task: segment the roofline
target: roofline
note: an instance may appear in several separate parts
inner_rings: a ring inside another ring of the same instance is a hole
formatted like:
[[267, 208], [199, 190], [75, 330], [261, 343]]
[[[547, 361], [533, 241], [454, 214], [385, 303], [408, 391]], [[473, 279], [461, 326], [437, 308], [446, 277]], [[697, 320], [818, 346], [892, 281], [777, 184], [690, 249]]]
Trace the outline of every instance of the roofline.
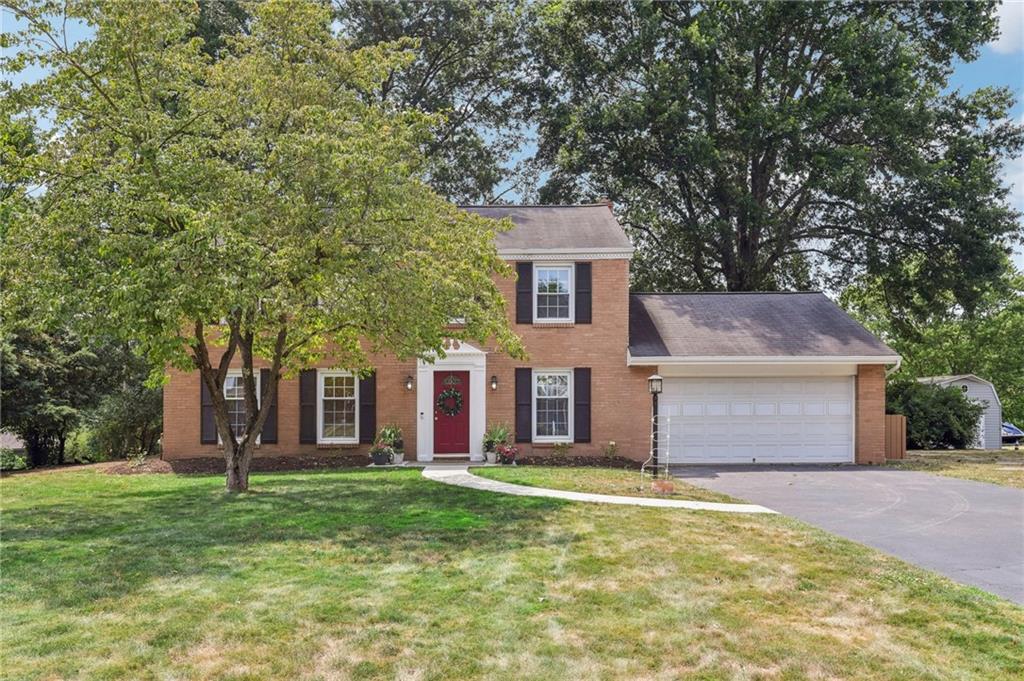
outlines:
[[962, 374], [945, 377], [920, 377], [915, 380], [923, 383], [932, 379], [942, 378], [945, 380], [932, 380], [931, 385], [941, 385], [950, 383], [954, 381], [967, 379], [970, 378], [988, 385], [992, 390], [1000, 409], [1002, 410], [1001, 400], [995, 385], [991, 382], [972, 373], [967, 374]]
[[589, 248], [520, 248], [498, 249], [498, 255], [502, 258], [508, 260], [588, 260], [611, 259], [630, 259], [635, 251], [632, 247], [627, 248], [617, 247], [594, 247]]
[[573, 208], [596, 207], [607, 208], [609, 203], [582, 203], [580, 204], [454, 204], [459, 208], [506, 208], [510, 209], [523, 208]]
[[856, 356], [800, 356], [796, 355], [772, 356], [647, 356], [634, 357], [627, 349], [627, 366], [676, 365], [698, 364], [702, 365], [725, 364], [831, 364], [843, 363], [850, 364], [895, 364], [902, 360], [899, 355], [883, 356], [860, 355]]
[[673, 296], [696, 295], [726, 295], [730, 296], [745, 295], [782, 295], [815, 294], [824, 295], [824, 292], [819, 290], [811, 290], [807, 291], [688, 291], [658, 292], [642, 291], [630, 292], [630, 296]]

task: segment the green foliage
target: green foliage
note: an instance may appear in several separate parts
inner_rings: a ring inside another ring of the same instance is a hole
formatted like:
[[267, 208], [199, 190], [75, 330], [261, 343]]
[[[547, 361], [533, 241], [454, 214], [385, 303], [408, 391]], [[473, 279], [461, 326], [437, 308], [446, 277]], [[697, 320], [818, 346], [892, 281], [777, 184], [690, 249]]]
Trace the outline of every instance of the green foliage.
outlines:
[[1017, 273], [1006, 277], [981, 292], [970, 315], [949, 296], [944, 299], [944, 309], [937, 313], [929, 313], [930, 305], [919, 305], [914, 300], [909, 308], [889, 305], [885, 286], [878, 279], [864, 279], [846, 288], [839, 302], [868, 328], [882, 338], [904, 358], [899, 375], [914, 378], [939, 375], [975, 374], [993, 383], [1001, 401], [1004, 420], [1024, 424], [1024, 354], [1021, 340], [1024, 336], [1024, 276]]
[[150, 456], [158, 453], [162, 424], [163, 407], [162, 402], [162, 390], [145, 385], [140, 378], [137, 382], [126, 384], [102, 399], [96, 409], [90, 413], [87, 420], [89, 428], [89, 450], [100, 459], [120, 459]]
[[510, 425], [503, 423], [497, 424], [490, 424], [484, 434], [483, 439], [483, 448], [485, 452], [492, 452], [496, 451], [496, 447], [501, 444], [507, 444], [510, 440], [512, 436], [512, 431]]
[[923, 384], [913, 380], [901, 379], [889, 383], [887, 387], [887, 413], [904, 414], [907, 418], [907, 446], [913, 449], [931, 449], [944, 448], [963, 449], [969, 446], [977, 436], [978, 421], [983, 411], [983, 406], [972, 402], [957, 388]]
[[618, 456], [618, 444], [614, 441], [609, 441], [604, 448], [603, 452], [606, 457], [612, 458]]
[[[90, 333], [106, 333], [134, 339], [156, 367], [199, 368], [211, 391], [219, 434], [226, 444], [230, 487], [243, 490], [252, 453], [273, 399], [257, 408], [253, 357], [266, 357], [275, 375], [296, 370], [330, 354], [337, 366], [362, 370], [369, 351], [388, 351], [404, 358], [443, 354], [447, 337], [494, 339], [499, 347], [522, 357], [522, 345], [508, 326], [503, 300], [491, 277], [513, 274], [496, 253], [495, 232], [508, 226], [461, 211], [427, 187], [422, 149], [444, 117], [404, 109], [377, 96], [381, 86], [416, 60], [405, 44], [385, 43], [354, 49], [336, 33], [330, 12], [320, 4], [277, 1], [253, 4], [245, 32], [224, 36], [215, 61], [205, 55], [197, 8], [189, 2], [134, 3], [94, 0], [69, 5], [68, 11], [95, 26], [95, 38], [67, 47], [46, 3], [24, 3], [12, 8], [30, 27], [16, 38], [19, 50], [4, 66], [37, 65], [51, 72], [36, 85], [0, 86], [6, 105], [23, 117], [50, 116], [51, 128], [35, 127], [39, 151], [24, 160], [47, 191], [35, 213], [10, 224], [9, 249], [34, 255], [31, 271], [15, 258], [4, 259], [3, 273], [23, 294], [67, 316], [70, 310]], [[242, 358], [248, 421], [241, 437], [230, 430], [222, 389], [228, 362], [237, 352]], [[458, 333], [446, 328], [453, 315], [467, 320]], [[224, 347], [226, 360], [218, 363], [216, 346]]]
[[[541, 160], [556, 168], [541, 193], [545, 200], [608, 197], [616, 203], [638, 249], [633, 284], [644, 290], [761, 290], [834, 286], [839, 289], [857, 273], [884, 274], [893, 306], [915, 295], [925, 302], [950, 294], [967, 310], [974, 304], [977, 283], [994, 280], [1004, 271], [1006, 250], [1022, 233], [1018, 215], [1007, 204], [1007, 188], [999, 175], [1004, 162], [1021, 151], [1024, 129], [1009, 117], [1014, 99], [1009, 89], [984, 88], [969, 96], [947, 88], [954, 60], [971, 60], [997, 30], [993, 3], [581, 3], [543, 4], [534, 36], [542, 82], [537, 96]], [[905, 258], [923, 255], [917, 270], [900, 270]]]
[[[0, 340], [0, 363], [3, 367], [0, 383], [2, 393], [4, 427], [20, 436], [25, 443], [31, 464], [64, 463], [67, 438], [80, 424], [90, 408], [94, 407], [102, 397], [127, 377], [129, 366], [136, 361], [126, 347], [110, 341], [87, 344], [67, 328], [42, 331], [21, 324], [10, 329]], [[20, 316], [18, 309], [11, 311], [16, 319]]]
[[22, 453], [16, 452], [15, 450], [7, 448], [0, 448], [0, 471], [11, 471], [22, 470], [27, 468], [26, 456]]
[[388, 445], [393, 446], [397, 449], [402, 449], [396, 444], [403, 441], [403, 436], [402, 429], [398, 426], [394, 424], [385, 424], [380, 430], [376, 442]]
[[427, 2], [389, 2], [350, 0], [337, 3], [336, 15], [343, 35], [356, 47], [371, 46], [381, 42], [410, 39], [415, 41], [413, 62], [381, 83], [376, 95], [400, 108], [444, 114], [423, 146], [429, 183], [440, 194], [460, 203], [490, 202], [500, 184], [513, 184], [521, 190], [530, 177], [509, 166], [524, 142], [522, 127], [526, 112], [524, 92], [529, 85], [522, 68], [528, 61], [528, 47], [524, 39], [528, 19], [523, 0], [502, 0], [484, 3], [443, 0]]
[[558, 442], [553, 445], [553, 449], [552, 454], [555, 457], [563, 457], [567, 456], [573, 445], [567, 442]]

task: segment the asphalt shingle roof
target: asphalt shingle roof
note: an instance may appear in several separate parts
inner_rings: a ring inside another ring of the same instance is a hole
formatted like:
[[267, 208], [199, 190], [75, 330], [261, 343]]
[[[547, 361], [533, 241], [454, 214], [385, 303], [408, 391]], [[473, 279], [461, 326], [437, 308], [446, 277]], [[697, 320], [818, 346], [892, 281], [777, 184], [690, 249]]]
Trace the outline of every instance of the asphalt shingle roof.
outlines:
[[633, 357], [713, 357], [722, 356], [745, 357], [894, 357], [898, 354], [882, 342], [820, 292], [802, 293], [731, 293], [635, 294], [630, 296], [630, 352]]
[[464, 210], [495, 219], [510, 218], [515, 226], [512, 230], [498, 234], [496, 241], [499, 252], [516, 252], [539, 249], [557, 249], [581, 251], [594, 250], [613, 250], [632, 251], [632, 245], [607, 204], [590, 204], [586, 205], [523, 205], [461, 206]]

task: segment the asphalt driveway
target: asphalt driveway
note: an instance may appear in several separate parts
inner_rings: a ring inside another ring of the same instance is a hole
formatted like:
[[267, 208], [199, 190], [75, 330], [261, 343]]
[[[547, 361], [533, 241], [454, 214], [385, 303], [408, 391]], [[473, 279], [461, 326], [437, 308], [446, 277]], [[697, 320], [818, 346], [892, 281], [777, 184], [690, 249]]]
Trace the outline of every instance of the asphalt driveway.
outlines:
[[676, 476], [688, 482], [770, 508], [841, 536], [866, 544], [915, 564], [942, 573], [952, 579], [1024, 604], [1024, 490], [912, 471], [854, 466], [797, 466], [727, 467], [686, 466], [671, 468]]

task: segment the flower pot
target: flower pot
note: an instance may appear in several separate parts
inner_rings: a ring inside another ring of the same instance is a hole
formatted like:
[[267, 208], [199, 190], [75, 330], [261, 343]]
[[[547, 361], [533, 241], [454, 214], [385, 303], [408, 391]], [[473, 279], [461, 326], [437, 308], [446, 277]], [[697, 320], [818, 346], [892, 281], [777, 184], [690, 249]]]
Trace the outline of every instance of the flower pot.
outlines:
[[404, 451], [396, 451], [393, 455], [392, 459], [392, 463], [396, 465], [402, 464], [404, 460]]
[[497, 454], [493, 451], [489, 451], [485, 453], [487, 463], [492, 464], [496, 463], [497, 459]]
[[390, 463], [390, 456], [386, 453], [376, 453], [376, 452], [371, 455], [372, 459], [374, 465], [382, 466]]

